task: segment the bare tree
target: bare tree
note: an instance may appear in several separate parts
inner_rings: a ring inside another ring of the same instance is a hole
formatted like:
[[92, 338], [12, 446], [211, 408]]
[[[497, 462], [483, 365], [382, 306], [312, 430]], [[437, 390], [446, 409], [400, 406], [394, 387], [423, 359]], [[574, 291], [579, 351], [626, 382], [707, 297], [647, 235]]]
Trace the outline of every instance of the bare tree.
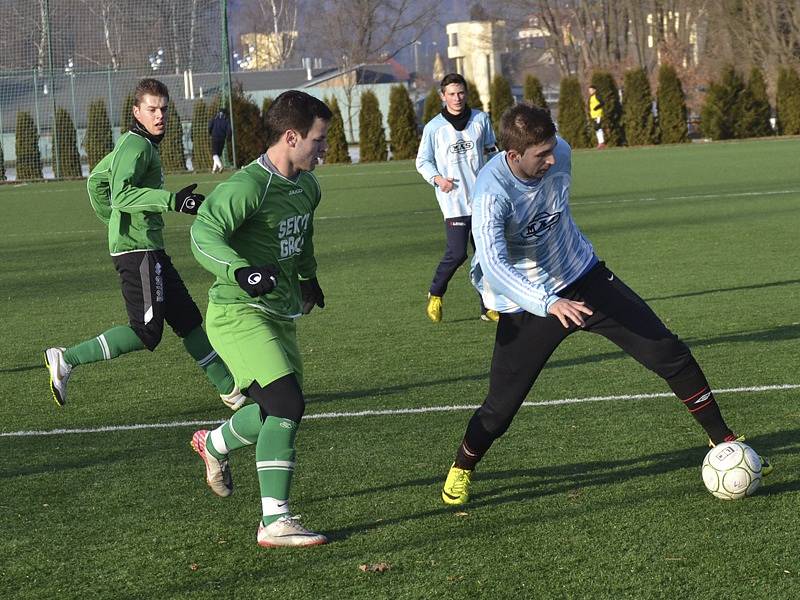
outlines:
[[[122, 44], [123, 14], [119, 4], [120, 0], [81, 0], [81, 2], [94, 17], [98, 19], [102, 27], [103, 43], [108, 55], [109, 63], [112, 69], [116, 71], [120, 66], [120, 55]], [[104, 63], [93, 58], [92, 62]], [[85, 57], [92, 59], [89, 55]]]

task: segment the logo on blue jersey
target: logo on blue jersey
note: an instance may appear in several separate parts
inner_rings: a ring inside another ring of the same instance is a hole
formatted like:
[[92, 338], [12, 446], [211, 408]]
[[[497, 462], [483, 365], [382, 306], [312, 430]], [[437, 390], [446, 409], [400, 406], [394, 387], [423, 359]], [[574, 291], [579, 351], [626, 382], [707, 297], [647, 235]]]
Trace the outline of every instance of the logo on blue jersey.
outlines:
[[534, 216], [532, 220], [528, 224], [525, 233], [523, 233], [523, 238], [529, 238], [534, 237], [539, 238], [558, 223], [561, 217], [561, 213], [559, 212], [551, 214], [546, 212], [540, 212]]
[[449, 152], [459, 154], [463, 154], [473, 149], [475, 145], [473, 141], [469, 140], [460, 140], [453, 144], [449, 148]]

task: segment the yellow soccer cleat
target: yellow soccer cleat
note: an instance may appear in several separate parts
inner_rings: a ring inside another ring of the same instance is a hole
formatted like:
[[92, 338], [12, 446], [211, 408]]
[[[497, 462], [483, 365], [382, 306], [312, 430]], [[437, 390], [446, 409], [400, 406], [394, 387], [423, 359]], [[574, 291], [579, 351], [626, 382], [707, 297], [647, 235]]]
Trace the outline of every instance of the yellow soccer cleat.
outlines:
[[[768, 458], [761, 455], [758, 455], [761, 461], [762, 465], [761, 473], [762, 477], [766, 477], [772, 473], [774, 469]], [[739, 435], [734, 441], [741, 442], [745, 443], [746, 439], [744, 435]], [[709, 438], [708, 444], [709, 448], [715, 447], [715, 445]]]
[[442, 318], [442, 297], [428, 294], [428, 301], [426, 311], [428, 318], [435, 323], [441, 322]]
[[481, 314], [480, 319], [487, 322], [499, 322], [499, 315], [498, 311], [490, 309], [485, 312]]
[[473, 471], [459, 468], [453, 463], [448, 473], [441, 495], [442, 499], [446, 505], [461, 505], [467, 503], [469, 499], [469, 486], [471, 482], [471, 476]]

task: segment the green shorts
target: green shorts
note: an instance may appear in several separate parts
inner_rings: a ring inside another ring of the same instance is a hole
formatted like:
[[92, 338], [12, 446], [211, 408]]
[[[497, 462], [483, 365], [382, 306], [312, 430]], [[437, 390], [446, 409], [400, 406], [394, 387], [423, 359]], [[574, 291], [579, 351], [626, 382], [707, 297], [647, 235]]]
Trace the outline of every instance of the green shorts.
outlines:
[[294, 373], [301, 388], [303, 368], [296, 335], [296, 325], [294, 321], [274, 318], [258, 308], [245, 304], [218, 304], [210, 302], [207, 310], [206, 329], [209, 340], [230, 371], [239, 389], [245, 389], [255, 381], [262, 387], [290, 373]]

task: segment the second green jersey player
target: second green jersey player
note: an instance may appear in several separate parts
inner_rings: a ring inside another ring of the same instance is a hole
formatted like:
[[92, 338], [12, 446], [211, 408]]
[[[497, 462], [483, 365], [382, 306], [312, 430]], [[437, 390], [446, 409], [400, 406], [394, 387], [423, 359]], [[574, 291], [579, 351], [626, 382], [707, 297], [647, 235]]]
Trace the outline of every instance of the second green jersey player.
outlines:
[[217, 278], [210, 290], [206, 323], [211, 342], [230, 369], [238, 386], [256, 402], [240, 409], [231, 419], [213, 431], [197, 430], [192, 439], [192, 446], [205, 462], [207, 483], [218, 496], [229, 496], [233, 489], [227, 457], [229, 452], [255, 443], [262, 512], [256, 539], [262, 547], [318, 545], [328, 542], [325, 536], [308, 530], [289, 512], [289, 490], [295, 462], [295, 437], [306, 406], [302, 392], [303, 368], [296, 337], [295, 319], [316, 306], [324, 307], [324, 296], [316, 277], [313, 237], [313, 214], [322, 197], [318, 182], [311, 172], [327, 148], [326, 135], [332, 114], [323, 102], [303, 92], [291, 90], [277, 97], [266, 114], [269, 136], [266, 153], [214, 189], [199, 211], [191, 230], [191, 246], [196, 259]]

